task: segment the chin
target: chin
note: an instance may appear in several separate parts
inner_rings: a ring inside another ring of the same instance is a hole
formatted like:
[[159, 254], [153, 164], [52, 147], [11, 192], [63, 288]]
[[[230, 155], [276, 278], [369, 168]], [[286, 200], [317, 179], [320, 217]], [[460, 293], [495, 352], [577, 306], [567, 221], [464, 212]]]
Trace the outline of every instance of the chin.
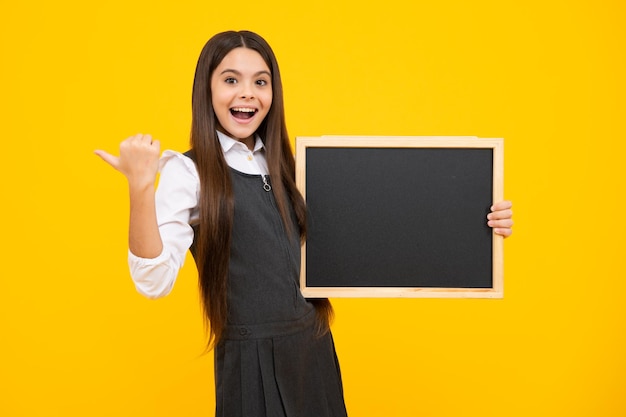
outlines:
[[258, 127], [253, 127], [255, 128], [235, 128], [228, 130], [230, 136], [238, 140], [244, 140], [250, 137], [255, 135], [257, 128]]
[[234, 134], [229, 134], [231, 137], [237, 140], [242, 141], [247, 139], [251, 137], [254, 137], [255, 133], [256, 132], [249, 132], [251, 133], [243, 132], [237, 132]]

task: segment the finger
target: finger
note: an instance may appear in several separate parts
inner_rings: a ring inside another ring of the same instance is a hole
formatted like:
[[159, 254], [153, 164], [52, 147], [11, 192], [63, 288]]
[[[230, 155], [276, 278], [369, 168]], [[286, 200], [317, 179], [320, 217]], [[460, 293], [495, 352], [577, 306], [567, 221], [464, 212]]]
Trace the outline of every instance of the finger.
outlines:
[[495, 211], [491, 213], [488, 214], [487, 217], [489, 220], [493, 220], [508, 219], [512, 217], [514, 212], [510, 209], [506, 209], [508, 210], [503, 210]]
[[494, 228], [511, 228], [514, 224], [514, 223], [512, 219], [505, 219], [503, 220], [491, 220], [487, 222], [488, 226]]
[[501, 201], [497, 203], [494, 203], [491, 207], [491, 211], [498, 211], [510, 209], [512, 208], [512, 202], [507, 200], [503, 201]]
[[152, 135], [139, 133], [129, 137], [125, 140], [120, 143], [120, 154], [127, 155], [131, 152], [135, 152], [139, 150], [144, 153], [146, 149], [151, 149], [154, 147], [153, 142]]
[[512, 229], [504, 228], [497, 228], [495, 229], [494, 230], [494, 234], [495, 233], [502, 236], [506, 238], [507, 237], [511, 236], [513, 232]]
[[141, 133], [137, 133], [126, 138], [126, 139], [121, 142], [121, 144], [126, 143], [131, 143], [135, 142], [140, 141], [143, 135]]
[[121, 144], [125, 145], [134, 146], [139, 145], [143, 147], [144, 146], [155, 148], [157, 151], [160, 150], [160, 142], [152, 137], [153, 136], [149, 134], [145, 134], [137, 133], [126, 140]]
[[99, 150], [95, 150], [94, 153], [100, 157], [103, 160], [113, 167], [113, 168], [118, 169], [119, 165], [119, 158], [106, 152], [107, 151]]
[[132, 147], [134, 146], [141, 145], [145, 145], [146, 143], [149, 145], [151, 141], [151, 139], [149, 135], [145, 135], [141, 133], [138, 133], [131, 136], [130, 136], [123, 141], [121, 142], [120, 146]]

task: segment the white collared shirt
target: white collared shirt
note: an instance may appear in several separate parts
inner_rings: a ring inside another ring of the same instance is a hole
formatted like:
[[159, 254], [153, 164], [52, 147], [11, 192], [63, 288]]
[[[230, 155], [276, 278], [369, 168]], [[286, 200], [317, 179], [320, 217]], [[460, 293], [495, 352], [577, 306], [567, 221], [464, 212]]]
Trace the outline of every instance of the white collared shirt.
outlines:
[[[149, 298], [158, 298], [170, 294], [180, 269], [183, 265], [187, 251], [193, 242], [194, 233], [191, 225], [198, 222], [198, 206], [200, 187], [198, 172], [193, 161], [180, 153], [167, 149], [162, 155], [160, 161], [160, 177], [155, 197], [157, 222], [163, 246], [162, 253], [155, 258], [141, 258], [128, 251], [128, 260], [131, 276], [138, 291]], [[268, 175], [268, 170], [264, 145], [259, 136], [255, 136], [255, 145], [252, 151], [243, 143], [229, 137], [221, 132], [217, 132], [226, 162], [232, 168], [243, 173], [255, 175]]]
[[251, 152], [244, 143], [231, 138], [221, 132], [217, 132], [226, 161], [229, 166], [234, 169], [247, 174], [258, 175], [268, 175], [268, 169], [265, 157], [265, 146], [258, 135], [256, 135], [254, 148]]

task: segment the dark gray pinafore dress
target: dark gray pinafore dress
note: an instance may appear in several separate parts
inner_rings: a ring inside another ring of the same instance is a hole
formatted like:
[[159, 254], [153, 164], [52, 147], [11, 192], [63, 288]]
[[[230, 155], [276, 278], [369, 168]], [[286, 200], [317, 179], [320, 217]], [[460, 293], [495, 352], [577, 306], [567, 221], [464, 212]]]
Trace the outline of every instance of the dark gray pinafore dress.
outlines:
[[340, 371], [330, 330], [322, 337], [316, 333], [316, 309], [302, 297], [299, 287], [300, 259], [300, 244], [295, 223], [293, 237], [288, 238], [271, 190], [264, 189], [263, 177], [257, 175], [250, 175], [231, 169], [235, 205], [230, 257], [228, 291], [229, 317], [223, 336], [215, 349], [216, 417], [346, 417]]

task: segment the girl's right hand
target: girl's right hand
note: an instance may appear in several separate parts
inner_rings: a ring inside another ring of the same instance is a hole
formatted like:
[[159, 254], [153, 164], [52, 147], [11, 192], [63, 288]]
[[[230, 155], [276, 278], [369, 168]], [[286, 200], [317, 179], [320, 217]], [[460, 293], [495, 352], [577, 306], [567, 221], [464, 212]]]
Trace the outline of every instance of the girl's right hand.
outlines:
[[120, 153], [119, 158], [102, 150], [97, 150], [94, 152], [106, 162], [125, 176], [131, 186], [140, 187], [153, 186], [155, 182], [158, 171], [160, 151], [160, 141], [152, 139], [151, 135], [136, 134], [123, 141], [120, 145]]

